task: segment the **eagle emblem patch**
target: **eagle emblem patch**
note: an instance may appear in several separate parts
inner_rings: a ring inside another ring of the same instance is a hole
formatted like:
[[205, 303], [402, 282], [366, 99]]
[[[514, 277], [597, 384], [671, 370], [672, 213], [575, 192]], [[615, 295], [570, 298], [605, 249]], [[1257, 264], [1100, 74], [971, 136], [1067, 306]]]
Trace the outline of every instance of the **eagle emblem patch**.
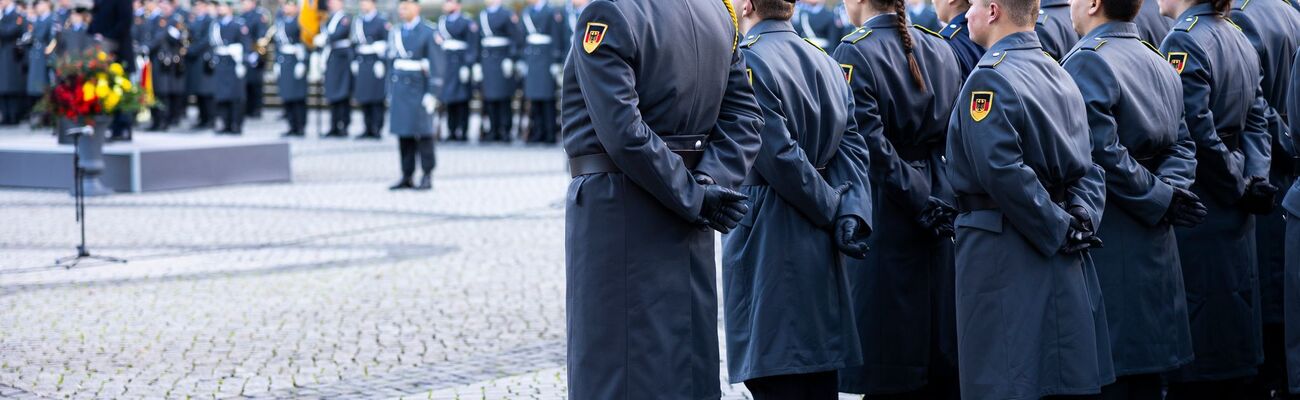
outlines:
[[970, 108], [971, 117], [975, 122], [979, 122], [985, 119], [991, 111], [991, 108], [994, 92], [990, 91], [977, 91], [972, 93], [971, 97]]
[[588, 22], [585, 33], [583, 37], [583, 47], [586, 53], [593, 53], [602, 43], [606, 32], [608, 28], [607, 24], [592, 22]]

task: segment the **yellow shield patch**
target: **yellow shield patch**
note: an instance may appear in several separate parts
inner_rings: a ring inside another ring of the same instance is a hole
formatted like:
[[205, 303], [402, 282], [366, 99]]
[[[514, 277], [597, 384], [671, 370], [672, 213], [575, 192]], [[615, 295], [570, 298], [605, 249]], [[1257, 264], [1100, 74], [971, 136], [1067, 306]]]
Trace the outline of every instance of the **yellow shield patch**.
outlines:
[[583, 47], [586, 53], [591, 54], [599, 47], [603, 40], [608, 27], [606, 24], [593, 22], [589, 22], [586, 27], [586, 31], [583, 37]]
[[1173, 66], [1177, 73], [1181, 74], [1183, 72], [1188, 56], [1188, 54], [1184, 52], [1170, 52], [1167, 57], [1168, 62]]
[[971, 97], [970, 108], [971, 117], [975, 122], [979, 122], [985, 119], [991, 110], [994, 92], [988, 91], [977, 91], [972, 93]]
[[851, 83], [854, 66], [850, 64], [840, 64], [840, 66], [844, 75], [846, 82]]
[[746, 71], [749, 83], [752, 87], [753, 83], [753, 74], [752, 69], [748, 68], [747, 67]]

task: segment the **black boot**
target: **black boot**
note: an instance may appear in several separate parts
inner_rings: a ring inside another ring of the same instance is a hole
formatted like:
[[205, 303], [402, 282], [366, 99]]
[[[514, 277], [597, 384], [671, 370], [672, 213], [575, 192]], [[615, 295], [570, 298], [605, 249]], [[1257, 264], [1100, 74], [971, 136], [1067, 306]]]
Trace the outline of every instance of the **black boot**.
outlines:
[[403, 177], [399, 182], [391, 186], [390, 186], [389, 190], [395, 191], [398, 190], [411, 189], [415, 188], [411, 181], [410, 177]]
[[432, 178], [431, 173], [425, 173], [422, 178], [418, 186], [415, 187], [416, 190], [426, 191], [432, 189]]

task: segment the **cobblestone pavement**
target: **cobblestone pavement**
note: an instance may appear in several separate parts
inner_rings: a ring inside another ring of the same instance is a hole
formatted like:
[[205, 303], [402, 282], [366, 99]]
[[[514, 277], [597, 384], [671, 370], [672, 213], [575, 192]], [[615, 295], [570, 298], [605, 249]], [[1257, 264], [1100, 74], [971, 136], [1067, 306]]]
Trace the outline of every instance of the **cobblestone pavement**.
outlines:
[[[51, 266], [54, 259], [74, 252], [76, 233], [71, 200], [65, 191], [3, 189], [0, 195], [0, 398], [311, 398], [530, 399], [565, 398], [564, 341], [563, 195], [567, 179], [562, 151], [550, 147], [440, 145], [434, 192], [388, 192], [397, 170], [395, 139], [378, 142], [304, 140], [292, 142], [294, 182], [113, 196], [88, 200], [87, 233], [92, 251], [131, 260], [126, 264], [88, 263], [71, 270]], [[270, 117], [248, 123], [249, 136], [272, 137], [282, 126]], [[726, 399], [749, 398], [743, 387], [722, 384]], [[0, 138], [34, 134], [22, 129], [0, 130]]]

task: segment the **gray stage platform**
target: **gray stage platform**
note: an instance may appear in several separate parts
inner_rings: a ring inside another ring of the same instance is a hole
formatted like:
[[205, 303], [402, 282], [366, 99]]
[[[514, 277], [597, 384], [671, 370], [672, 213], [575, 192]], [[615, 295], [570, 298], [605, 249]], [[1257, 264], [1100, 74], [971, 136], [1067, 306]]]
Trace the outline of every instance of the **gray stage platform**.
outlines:
[[[287, 182], [291, 181], [290, 144], [282, 140], [186, 134], [159, 134], [137, 133], [132, 142], [107, 143], [104, 150], [105, 170], [101, 179], [104, 184], [118, 192], [140, 192], [203, 187], [232, 184], [263, 182]], [[0, 186], [69, 189], [73, 186], [72, 145], [58, 145], [53, 137], [38, 135], [0, 138]]]

